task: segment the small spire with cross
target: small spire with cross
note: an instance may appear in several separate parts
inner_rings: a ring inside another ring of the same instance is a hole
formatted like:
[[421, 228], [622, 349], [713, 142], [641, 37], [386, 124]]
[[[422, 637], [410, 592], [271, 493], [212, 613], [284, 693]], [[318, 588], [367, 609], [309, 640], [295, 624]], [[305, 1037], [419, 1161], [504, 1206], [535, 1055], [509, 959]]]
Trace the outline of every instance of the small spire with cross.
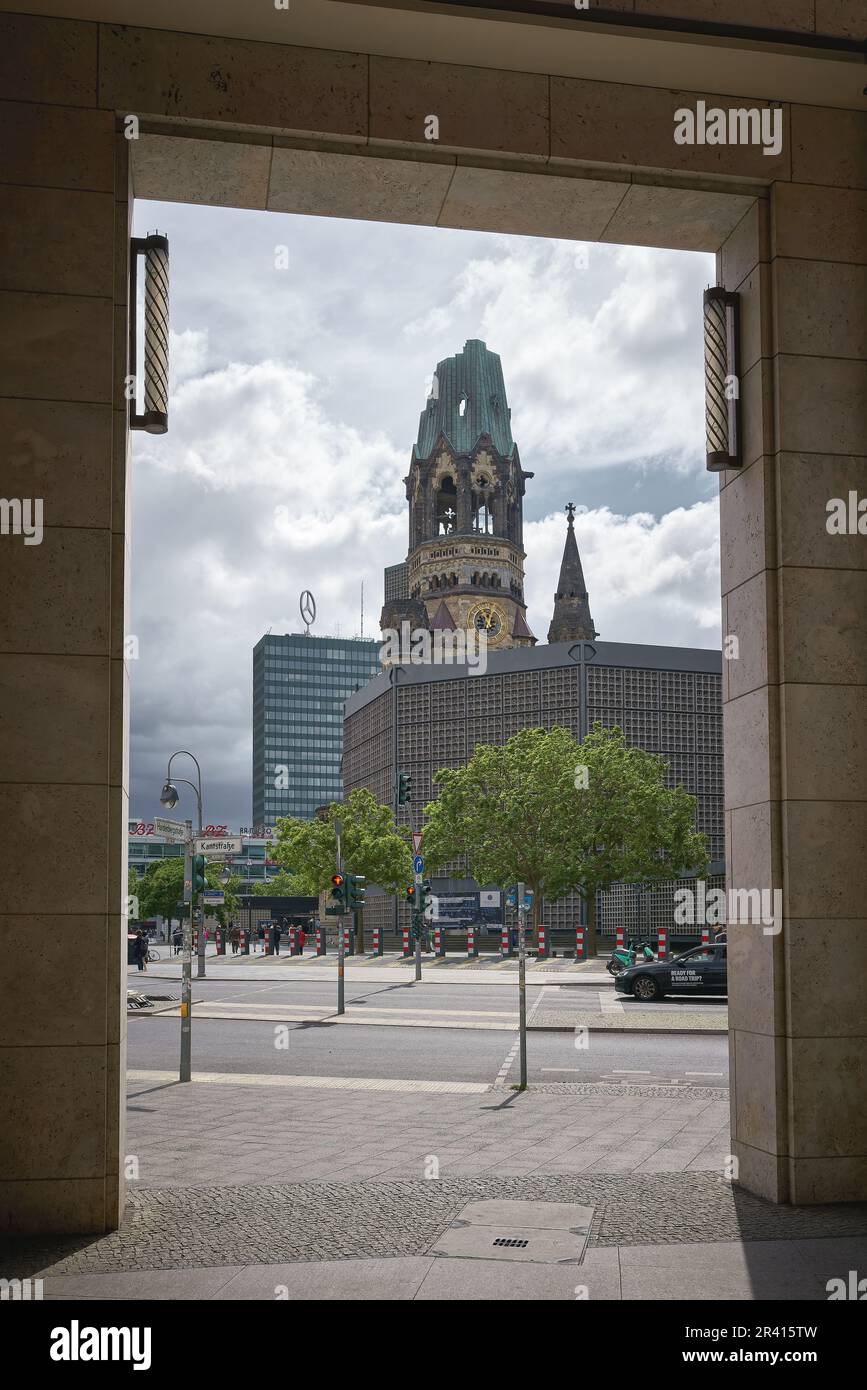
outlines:
[[571, 527], [574, 524], [575, 504], [571, 502], [567, 504], [565, 509], [567, 513], [568, 522]]

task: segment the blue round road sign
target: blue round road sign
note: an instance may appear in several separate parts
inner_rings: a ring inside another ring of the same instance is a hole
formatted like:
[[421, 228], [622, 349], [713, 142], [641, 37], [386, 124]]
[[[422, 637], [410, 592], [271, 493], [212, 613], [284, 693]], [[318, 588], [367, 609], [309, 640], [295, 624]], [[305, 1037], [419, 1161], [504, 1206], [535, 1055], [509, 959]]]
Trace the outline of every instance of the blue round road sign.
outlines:
[[414, 855], [413, 864], [413, 871], [418, 874], [422, 873], [424, 868], [424, 860], [421, 854]]

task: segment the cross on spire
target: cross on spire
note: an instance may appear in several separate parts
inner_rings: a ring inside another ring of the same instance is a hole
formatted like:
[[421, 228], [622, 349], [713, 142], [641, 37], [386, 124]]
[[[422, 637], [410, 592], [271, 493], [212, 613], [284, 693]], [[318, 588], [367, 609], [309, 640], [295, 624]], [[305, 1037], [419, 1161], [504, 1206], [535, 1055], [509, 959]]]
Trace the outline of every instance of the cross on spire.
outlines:
[[567, 514], [568, 522], [571, 527], [574, 523], [574, 517], [576, 508], [574, 503], [568, 502], [565, 509]]

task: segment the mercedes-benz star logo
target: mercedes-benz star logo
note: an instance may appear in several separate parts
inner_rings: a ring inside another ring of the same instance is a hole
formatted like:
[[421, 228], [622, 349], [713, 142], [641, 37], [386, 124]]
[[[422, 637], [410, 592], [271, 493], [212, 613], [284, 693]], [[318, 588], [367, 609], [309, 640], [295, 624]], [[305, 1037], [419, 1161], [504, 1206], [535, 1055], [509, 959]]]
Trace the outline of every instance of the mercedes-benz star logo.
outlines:
[[301, 593], [300, 600], [300, 610], [301, 616], [309, 632], [310, 625], [314, 622], [316, 615], [316, 606], [314, 597], [311, 591], [306, 590]]

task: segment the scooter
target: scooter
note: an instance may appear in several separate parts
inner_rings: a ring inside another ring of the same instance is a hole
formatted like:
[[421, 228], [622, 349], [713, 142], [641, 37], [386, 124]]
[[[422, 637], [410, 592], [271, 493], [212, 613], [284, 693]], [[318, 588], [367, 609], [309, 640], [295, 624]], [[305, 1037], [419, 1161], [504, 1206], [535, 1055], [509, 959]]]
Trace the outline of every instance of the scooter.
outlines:
[[[636, 942], [630, 941], [626, 948], [616, 948], [612, 953], [611, 958], [606, 967], [609, 973], [613, 976], [635, 965], [638, 958], [639, 950]], [[648, 944], [644, 943], [640, 951], [642, 960], [646, 963], [652, 963], [656, 961], [657, 957]]]

